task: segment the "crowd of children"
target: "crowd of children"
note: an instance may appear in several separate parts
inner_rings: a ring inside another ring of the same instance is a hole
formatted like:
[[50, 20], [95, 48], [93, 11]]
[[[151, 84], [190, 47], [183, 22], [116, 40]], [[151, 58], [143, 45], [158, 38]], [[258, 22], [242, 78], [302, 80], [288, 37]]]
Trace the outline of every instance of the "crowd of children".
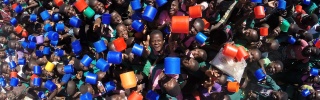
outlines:
[[320, 11], [320, 0], [314, 0], [140, 0], [0, 0], [0, 100], [35, 100], [39, 99], [58, 100], [163, 100], [286, 100], [320, 100], [320, 43], [319, 39], [320, 29], [319, 21]]

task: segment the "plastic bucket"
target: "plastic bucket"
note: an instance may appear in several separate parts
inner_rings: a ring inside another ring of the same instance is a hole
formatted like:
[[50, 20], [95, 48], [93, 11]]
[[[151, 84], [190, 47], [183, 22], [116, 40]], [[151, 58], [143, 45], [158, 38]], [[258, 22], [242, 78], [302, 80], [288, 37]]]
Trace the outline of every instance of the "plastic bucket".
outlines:
[[55, 41], [51, 40], [50, 43], [52, 46], [57, 46], [57, 45], [59, 41]]
[[8, 5], [9, 3], [10, 5], [10, 0], [4, 0], [4, 2], [3, 0], [4, 4]]
[[64, 50], [58, 49], [55, 50], [55, 55], [60, 57], [64, 56]]
[[106, 92], [110, 92], [116, 89], [116, 84], [112, 81], [110, 81], [106, 83], [105, 86]]
[[311, 0], [303, 0], [303, 4], [308, 5], [310, 5]]
[[120, 52], [126, 49], [127, 47], [127, 45], [123, 37], [120, 37], [114, 40], [113, 41], [115, 48], [118, 52]]
[[236, 46], [230, 44], [226, 44], [223, 49], [223, 54], [226, 56], [228, 56], [232, 58], [236, 57], [238, 50]]
[[54, 64], [48, 61], [45, 67], [45, 70], [49, 72], [52, 72], [55, 66]]
[[155, 92], [151, 90], [150, 89], [146, 95], [146, 98], [149, 100], [159, 100], [160, 95]]
[[189, 16], [173, 16], [172, 19], [171, 28], [171, 32], [174, 33], [183, 33], [188, 34], [189, 32]]
[[296, 5], [295, 10], [297, 13], [302, 13], [302, 6], [300, 5]]
[[54, 2], [59, 8], [63, 3], [64, 5], [64, 1], [62, 0], [54, 0]]
[[52, 80], [47, 80], [45, 83], [45, 87], [51, 92], [53, 92], [57, 87], [54, 82], [50, 81]]
[[134, 20], [131, 25], [132, 28], [138, 32], [142, 32], [144, 28], [144, 25], [140, 22], [138, 20]]
[[38, 87], [41, 86], [41, 78], [37, 77], [38, 78], [34, 78], [33, 83], [33, 85]]
[[93, 59], [88, 56], [88, 55], [84, 55], [80, 62], [86, 67], [87, 67], [91, 64], [92, 60]]
[[41, 66], [34, 66], [33, 69], [33, 73], [39, 75], [41, 75], [42, 74], [42, 70]]
[[37, 20], [37, 15], [35, 14], [31, 14], [29, 20], [32, 22], [36, 22]]
[[28, 38], [29, 41], [36, 42], [36, 37], [32, 35], [29, 35]]
[[30, 78], [32, 80], [37, 77], [39, 77], [37, 75], [33, 74], [32, 75]]
[[18, 22], [16, 19], [17, 18], [13, 18], [10, 20], [10, 24], [13, 26], [16, 26]]
[[44, 21], [50, 19], [50, 15], [48, 11], [46, 10], [42, 12], [41, 11], [40, 15], [43, 21], [44, 19]]
[[203, 17], [202, 21], [203, 20], [205, 27], [204, 28], [205, 30], [209, 28], [210, 27], [210, 23], [205, 19]]
[[266, 75], [261, 68], [257, 70], [256, 70], [254, 74], [258, 81], [261, 81], [265, 79]]
[[81, 53], [82, 49], [82, 47], [79, 40], [74, 40], [76, 41], [72, 42], [71, 47], [72, 45], [72, 51], [76, 54], [77, 54]]
[[15, 32], [18, 34], [22, 34], [21, 33], [23, 30], [23, 28], [19, 25], [18, 24], [15, 28]]
[[56, 23], [56, 26], [55, 27], [57, 32], [59, 32], [64, 31], [64, 27], [65, 27], [63, 23]]
[[11, 73], [10, 71], [10, 78], [17, 78], [18, 75], [17, 72], [12, 71]]
[[79, 0], [77, 1], [73, 4], [79, 12], [81, 12], [87, 8], [88, 6], [88, 5], [85, 0]]
[[24, 30], [24, 32], [23, 30], [21, 36], [25, 38], [29, 37], [28, 36], [28, 32]]
[[44, 30], [47, 32], [53, 31], [52, 26], [50, 24], [46, 24], [44, 27]]
[[0, 83], [1, 87], [5, 87], [6, 85], [6, 81], [2, 78], [0, 78]]
[[43, 57], [43, 52], [39, 50], [36, 50], [35, 52], [37, 57]]
[[316, 47], [319, 48], [320, 48], [320, 41], [317, 41], [315, 44]]
[[97, 82], [98, 77], [97, 74], [92, 73], [88, 73], [86, 76], [85, 82], [91, 84], [96, 84]]
[[290, 44], [294, 44], [296, 41], [296, 39], [292, 36], [291, 35], [288, 39], [288, 41]]
[[238, 82], [228, 82], [227, 86], [227, 90], [230, 92], [238, 92], [239, 91], [239, 87], [240, 87]]
[[261, 19], [265, 17], [265, 11], [263, 6], [256, 6], [254, 9], [255, 18], [257, 19]]
[[313, 68], [311, 68], [310, 73], [312, 76], [318, 76], [319, 74], [319, 69]]
[[36, 43], [34, 42], [29, 42], [28, 48], [33, 50], [34, 49], [36, 48]]
[[18, 85], [19, 81], [19, 79], [17, 78], [11, 78], [10, 82], [10, 86], [16, 87]]
[[40, 36], [36, 36], [36, 43], [38, 44], [42, 44], [44, 41], [43, 37], [44, 38], [41, 34]]
[[80, 19], [75, 16], [73, 16], [69, 21], [69, 23], [71, 26], [79, 28], [81, 26], [82, 22]]
[[47, 33], [49, 34], [47, 35], [49, 40], [56, 41], [59, 39], [59, 34], [56, 32], [51, 31]]
[[19, 4], [15, 7], [14, 11], [17, 13], [22, 13], [23, 11], [23, 7]]
[[121, 64], [122, 60], [122, 53], [121, 52], [109, 51], [107, 55], [107, 57], [108, 63], [117, 64]]
[[98, 52], [99, 53], [104, 51], [108, 49], [107, 48], [104, 42], [104, 40], [100, 40], [98, 41], [93, 44], [96, 50], [96, 52]]
[[96, 67], [102, 71], [105, 72], [109, 69], [109, 63], [103, 59], [101, 57], [96, 63]]
[[50, 47], [44, 47], [43, 52], [44, 55], [49, 55], [50, 53]]
[[137, 92], [136, 91], [132, 91], [128, 98], [128, 100], [143, 100], [143, 96]]
[[143, 15], [142, 13], [142, 18], [147, 21], [150, 22], [152, 22], [154, 19], [157, 13], [157, 9], [149, 5], [145, 8]]
[[85, 92], [87, 93], [81, 95], [80, 98], [80, 100], [92, 100], [93, 99], [92, 94], [88, 93], [90, 92]]
[[268, 36], [268, 28], [266, 27], [260, 27], [260, 36]]
[[251, 2], [258, 3], [262, 3], [262, 0], [251, 0]]
[[54, 15], [53, 13], [52, 19], [54, 22], [58, 22], [60, 20], [60, 16], [59, 13], [55, 13]]
[[131, 72], [128, 72], [120, 74], [120, 78], [122, 87], [125, 89], [129, 89], [135, 87], [136, 87], [137, 83], [136, 75], [135, 75], [133, 71], [129, 71]]
[[68, 65], [64, 66], [64, 72], [67, 74], [73, 74], [74, 70], [74, 69], [72, 65]]
[[180, 74], [180, 58], [176, 57], [166, 57], [165, 60], [164, 64], [165, 64], [164, 68], [165, 67], [164, 71], [165, 69], [164, 73], [167, 74]]
[[27, 48], [29, 44], [28, 42], [24, 41], [23, 42], [22, 40], [21, 45], [23, 48]]
[[21, 65], [25, 65], [26, 63], [26, 59], [22, 58], [20, 59], [18, 59], [18, 64]]
[[286, 32], [288, 32], [290, 25], [290, 24], [287, 20], [283, 19], [283, 21], [280, 26], [281, 31]]
[[167, 0], [156, 0], [157, 5], [160, 7], [166, 4], [167, 2]]
[[132, 53], [135, 55], [142, 56], [143, 52], [143, 46], [139, 45], [140, 44], [135, 43], [132, 49]]
[[102, 23], [105, 24], [109, 25], [111, 21], [111, 15], [109, 14], [103, 14], [102, 17]]
[[198, 32], [195, 38], [196, 41], [200, 44], [204, 44], [207, 39], [207, 35], [206, 37], [202, 32]]
[[278, 9], [283, 10], [287, 9], [286, 8], [286, 1], [282, 0], [279, 0], [278, 3]]
[[189, 16], [192, 18], [198, 18], [202, 17], [202, 11], [201, 6], [197, 5], [195, 6], [193, 6], [189, 7]]
[[132, 10], [135, 10], [136, 11], [141, 9], [141, 4], [139, 0], [134, 0], [130, 2], [130, 3]]
[[15, 69], [16, 67], [16, 63], [13, 61], [9, 62], [9, 65], [10, 69]]
[[84, 11], [83, 13], [86, 17], [90, 19], [91, 18], [92, 18], [95, 14], [94, 10], [90, 7], [87, 7]]

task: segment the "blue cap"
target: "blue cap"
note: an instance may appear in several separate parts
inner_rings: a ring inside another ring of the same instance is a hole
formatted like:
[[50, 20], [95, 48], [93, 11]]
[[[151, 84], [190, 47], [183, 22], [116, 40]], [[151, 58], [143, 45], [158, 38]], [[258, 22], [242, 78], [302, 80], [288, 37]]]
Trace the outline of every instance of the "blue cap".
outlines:
[[312, 93], [307, 89], [304, 89], [301, 93], [303, 97], [306, 97]]
[[42, 78], [37, 77], [35, 78], [34, 78], [33, 82], [34, 86], [38, 86], [37, 87], [41, 86], [41, 82], [42, 84], [41, 79]]
[[97, 74], [92, 73], [88, 72], [90, 73], [87, 73], [86, 77], [85, 82], [91, 84], [96, 84], [97, 82], [98, 77]]
[[81, 53], [82, 49], [81, 45], [79, 40], [76, 40], [71, 43], [72, 49], [72, 51], [76, 54], [77, 54]]
[[156, 0], [157, 5], [160, 7], [166, 4], [167, 2], [167, 0]]
[[37, 20], [37, 15], [35, 14], [31, 14], [30, 17], [30, 21], [32, 22], [36, 22]]
[[257, 70], [256, 70], [254, 74], [258, 81], [261, 81], [265, 79], [266, 75], [261, 68]]
[[64, 56], [64, 50], [58, 49], [56, 50], [55, 51], [55, 55], [60, 57]]
[[51, 92], [53, 92], [57, 87], [54, 82], [50, 81], [52, 80], [47, 80], [45, 83], [45, 87]]
[[41, 75], [42, 74], [42, 70], [41, 66], [34, 66], [33, 70], [34, 74]]
[[28, 40], [32, 42], [36, 42], [36, 37], [32, 35], [29, 35], [28, 38]]
[[14, 10], [16, 13], [20, 13], [23, 12], [23, 8], [19, 3]]
[[134, 20], [131, 25], [132, 28], [138, 32], [142, 32], [144, 29], [144, 25], [140, 22], [138, 20]]
[[143, 50], [143, 46], [139, 45], [140, 44], [135, 43], [132, 49], [132, 53], [139, 56], [142, 56], [143, 52], [144, 48]]
[[105, 72], [109, 69], [109, 63], [102, 58], [100, 58], [96, 63], [96, 67], [102, 71]]
[[103, 14], [102, 17], [102, 23], [105, 24], [109, 25], [111, 21], [111, 15], [109, 14]]
[[176, 57], [166, 57], [164, 63], [165, 67], [164, 71], [165, 69], [165, 74], [180, 74], [180, 58]]
[[204, 44], [207, 39], [207, 36], [202, 33], [203, 32], [198, 32], [198, 33], [195, 38], [196, 41], [200, 44]]
[[56, 23], [56, 26], [55, 27], [57, 32], [65, 31], [64, 30], [65, 25], [62, 23]]
[[16, 26], [18, 22], [16, 18], [12, 18], [10, 21], [10, 23], [12, 26]]
[[98, 41], [93, 44], [96, 50], [96, 52], [98, 52], [99, 53], [104, 51], [108, 49], [107, 48], [103, 40], [100, 40]]
[[88, 55], [84, 55], [80, 62], [86, 67], [87, 67], [91, 64], [92, 60], [93, 59], [88, 56]]
[[46, 55], [50, 55], [50, 47], [44, 47], [43, 50], [43, 54]]
[[133, 0], [133, 2], [132, 0], [130, 4], [132, 8], [132, 10], [135, 10], [136, 11], [141, 9], [141, 4], [139, 0]]
[[56, 41], [52, 41], [54, 40], [50, 41], [50, 44], [54, 46], [58, 46], [57, 45], [59, 41], [58, 40]]
[[19, 79], [17, 78], [11, 78], [10, 82], [10, 86], [16, 87], [18, 85], [19, 81]]
[[7, 5], [11, 4], [10, 3], [10, 0], [4, 0], [3, 2]]
[[89, 93], [89, 92], [85, 92], [87, 93], [81, 95], [80, 98], [80, 100], [92, 100], [93, 98], [92, 99], [92, 94]]
[[64, 66], [64, 72], [67, 74], [72, 74], [74, 71], [74, 69], [72, 65], [68, 65]]
[[313, 68], [311, 68], [310, 73], [312, 76], [318, 76], [319, 74], [319, 69]]
[[38, 97], [43, 99], [46, 98], [45, 93], [41, 91], [38, 93]]
[[42, 51], [38, 50], [36, 50], [35, 53], [37, 57], [43, 57], [43, 55]]
[[53, 13], [52, 19], [54, 22], [58, 22], [60, 20], [60, 16], [59, 13], [55, 13], [54, 15]]
[[146, 95], [146, 98], [149, 100], [159, 100], [160, 95], [155, 92], [151, 90], [150, 89]]
[[143, 15], [142, 13], [142, 18], [145, 20], [149, 22], [152, 22], [154, 19], [157, 13], [157, 9], [152, 6], [148, 5], [145, 9]]
[[34, 42], [29, 42], [28, 48], [31, 49], [35, 49], [36, 47], [36, 43]]
[[25, 65], [26, 63], [26, 59], [22, 58], [20, 59], [18, 59], [18, 64], [21, 65]]
[[27, 48], [29, 44], [28, 42], [24, 41], [23, 42], [22, 40], [21, 45], [23, 48]]
[[278, 9], [283, 10], [287, 9], [286, 8], [286, 1], [282, 0], [279, 0], [278, 3]]
[[50, 19], [50, 15], [48, 11], [46, 10], [42, 12], [41, 11], [40, 15], [43, 21], [44, 19], [44, 21]]
[[4, 78], [1, 77], [0, 79], [0, 83], [1, 87], [5, 87], [6, 85], [6, 80], [5, 82]]
[[10, 61], [12, 62], [9, 62], [10, 69], [15, 69], [16, 67], [16, 63], [14, 61]]
[[71, 26], [79, 28], [81, 26], [82, 22], [80, 19], [75, 16], [74, 15], [71, 19], [70, 17], [69, 23]]
[[121, 64], [122, 60], [122, 53], [121, 52], [109, 51], [107, 55], [107, 59], [109, 63], [116, 64]]
[[44, 29], [46, 32], [53, 31], [52, 27], [49, 23], [45, 25], [44, 28]]
[[116, 86], [116, 84], [112, 81], [108, 81], [110, 82], [105, 83], [105, 86], [106, 92], [110, 92], [114, 90], [115, 90]]

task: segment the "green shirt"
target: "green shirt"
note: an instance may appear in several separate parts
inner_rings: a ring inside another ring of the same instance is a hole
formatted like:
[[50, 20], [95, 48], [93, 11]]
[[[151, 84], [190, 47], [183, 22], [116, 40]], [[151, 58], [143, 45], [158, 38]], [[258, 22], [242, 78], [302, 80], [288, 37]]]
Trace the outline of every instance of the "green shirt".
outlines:
[[269, 58], [265, 58], [263, 59], [264, 63], [264, 67], [267, 67], [271, 62]]
[[231, 100], [243, 100], [243, 98], [244, 98], [242, 89], [239, 89], [239, 91], [234, 93], [230, 93], [232, 92], [228, 93], [228, 97], [229, 96]]

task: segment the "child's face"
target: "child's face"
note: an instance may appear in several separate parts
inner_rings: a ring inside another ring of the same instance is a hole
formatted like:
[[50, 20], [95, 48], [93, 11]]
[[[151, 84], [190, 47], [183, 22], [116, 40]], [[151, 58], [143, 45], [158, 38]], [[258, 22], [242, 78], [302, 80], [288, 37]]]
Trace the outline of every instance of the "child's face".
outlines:
[[257, 38], [257, 31], [253, 29], [247, 29], [243, 31], [243, 36], [244, 36], [246, 40], [250, 40], [254, 38]]
[[117, 28], [116, 30], [119, 37], [123, 37], [126, 41], [128, 38], [128, 33], [127, 28], [123, 25], [122, 25], [118, 27]]
[[5, 51], [0, 51], [0, 58], [2, 58], [6, 57], [6, 55]]
[[320, 91], [315, 91], [315, 92], [311, 94], [311, 96], [312, 100], [320, 100]]
[[97, 13], [101, 14], [105, 12], [105, 9], [103, 4], [97, 0], [95, 0], [93, 6], [94, 4], [93, 9], [96, 13]]
[[13, 49], [21, 49], [22, 48], [21, 44], [17, 41], [12, 41], [14, 42], [10, 42], [9, 44], [12, 48]]
[[2, 70], [3, 73], [7, 73], [7, 75], [10, 71], [9, 65], [7, 64], [3, 64], [2, 69]]
[[151, 34], [150, 40], [151, 48], [155, 49], [154, 50], [159, 52], [160, 51], [161, 51], [164, 44], [164, 42], [163, 37], [159, 34], [153, 34], [152, 36]]
[[122, 23], [122, 21], [121, 17], [117, 12], [113, 12], [112, 14], [111, 12], [112, 20], [113, 25], [114, 24], [118, 24]]
[[172, 16], [176, 14], [179, 9], [178, 4], [178, 2], [174, 0], [173, 0], [171, 4], [169, 14]]
[[50, 60], [54, 62], [59, 62], [61, 60], [60, 57], [54, 54], [51, 54]]
[[18, 40], [20, 38], [18, 36], [12, 33], [13, 34], [10, 34], [9, 38], [10, 36], [10, 40]]
[[3, 44], [7, 44], [8, 41], [6, 37], [2, 36], [0, 36], [0, 43]]
[[258, 50], [249, 50], [249, 56], [250, 54], [248, 61], [251, 62], [260, 60], [261, 56], [261, 55]]
[[193, 57], [196, 58], [201, 58], [205, 55], [204, 54], [205, 51], [201, 49], [195, 49], [190, 51]]
[[146, 0], [146, 3], [149, 5], [154, 6], [155, 2], [155, 0]]
[[186, 7], [187, 6], [191, 6], [196, 5], [194, 4], [198, 1], [196, 0], [185, 0]]
[[275, 62], [273, 62], [269, 64], [266, 68], [267, 73], [275, 74], [281, 72], [282, 70], [282, 66], [279, 64]]
[[310, 56], [316, 54], [317, 50], [317, 48], [315, 47], [307, 47], [303, 49], [302, 54], [305, 56]]
[[121, 5], [125, 3], [125, 0], [116, 0], [116, 3], [119, 5]]
[[67, 5], [64, 10], [64, 12], [65, 12], [67, 16], [71, 17], [76, 15], [75, 9], [71, 6], [69, 5]]
[[[182, 64], [185, 65], [183, 66], [192, 71], [196, 71], [200, 68], [198, 66], [194, 66], [197, 64], [195, 64], [196, 60], [191, 58], [192, 59], [185, 58], [182, 60]], [[196, 67], [198, 68], [195, 68]]]

